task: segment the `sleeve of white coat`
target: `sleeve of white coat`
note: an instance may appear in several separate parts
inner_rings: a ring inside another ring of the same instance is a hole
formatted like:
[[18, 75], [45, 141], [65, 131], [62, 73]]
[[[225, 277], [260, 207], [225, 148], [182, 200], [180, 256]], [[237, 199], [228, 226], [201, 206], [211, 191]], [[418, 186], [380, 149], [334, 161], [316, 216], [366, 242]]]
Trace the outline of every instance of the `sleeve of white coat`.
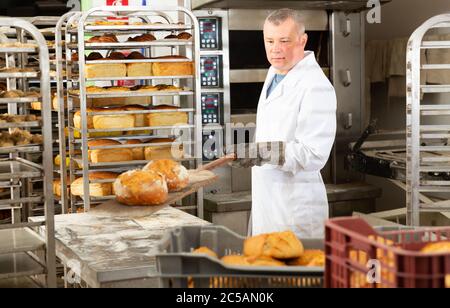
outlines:
[[321, 86], [314, 87], [307, 92], [302, 100], [300, 110], [297, 121], [297, 127], [295, 133], [295, 141], [287, 142], [285, 150], [285, 163], [280, 169], [287, 172], [296, 173], [300, 171], [319, 171], [324, 167], [327, 162], [335, 140], [336, 128], [336, 97], [334, 89], [331, 85]]

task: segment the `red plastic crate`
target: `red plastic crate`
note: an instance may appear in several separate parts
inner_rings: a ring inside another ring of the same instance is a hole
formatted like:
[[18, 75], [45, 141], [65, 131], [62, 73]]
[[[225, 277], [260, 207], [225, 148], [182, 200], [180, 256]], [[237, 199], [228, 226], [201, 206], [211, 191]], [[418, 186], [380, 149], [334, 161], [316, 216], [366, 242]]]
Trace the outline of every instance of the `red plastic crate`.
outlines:
[[405, 230], [385, 232], [377, 232], [361, 218], [350, 217], [348, 218], [337, 218], [327, 221], [326, 228], [325, 248], [326, 256], [325, 287], [332, 288], [450, 288], [450, 252], [432, 254], [420, 252], [423, 247], [432, 242], [450, 241], [450, 227], [440, 228], [422, 228], [418, 230]]

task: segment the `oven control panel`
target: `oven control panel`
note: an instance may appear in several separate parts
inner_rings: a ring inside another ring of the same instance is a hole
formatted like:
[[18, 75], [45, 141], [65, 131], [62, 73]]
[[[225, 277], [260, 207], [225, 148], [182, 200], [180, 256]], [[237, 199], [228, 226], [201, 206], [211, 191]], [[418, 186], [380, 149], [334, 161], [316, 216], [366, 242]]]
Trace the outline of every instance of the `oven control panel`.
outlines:
[[200, 45], [201, 49], [206, 50], [217, 50], [221, 49], [222, 44], [221, 25], [221, 19], [218, 17], [209, 17], [205, 18], [199, 18], [200, 34]]
[[217, 124], [221, 125], [222, 121], [222, 115], [223, 97], [222, 93], [202, 93], [201, 97], [202, 109], [202, 122], [204, 125], [209, 124]]
[[218, 88], [222, 87], [222, 82], [223, 78], [222, 71], [222, 55], [212, 55], [210, 56], [201, 56], [200, 60], [201, 78], [201, 86], [204, 88]]

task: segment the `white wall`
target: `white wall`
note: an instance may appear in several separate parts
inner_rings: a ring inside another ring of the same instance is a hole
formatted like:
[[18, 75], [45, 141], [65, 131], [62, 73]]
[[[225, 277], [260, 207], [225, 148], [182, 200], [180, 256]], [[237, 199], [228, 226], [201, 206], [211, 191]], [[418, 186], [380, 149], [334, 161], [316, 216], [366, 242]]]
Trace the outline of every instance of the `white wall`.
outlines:
[[[409, 37], [415, 29], [428, 19], [436, 15], [444, 13], [450, 13], [450, 0], [392, 0], [391, 3], [382, 6], [381, 17], [382, 19], [380, 24], [366, 24], [366, 41], [375, 40], [385, 40], [397, 38]], [[381, 84], [374, 84], [371, 88], [372, 93], [371, 102], [371, 116], [378, 119], [378, 124], [379, 128], [393, 130], [404, 129], [406, 120], [405, 111], [405, 99], [395, 98], [388, 99], [386, 93], [387, 89], [385, 85]], [[401, 207], [405, 206], [405, 191], [396, 187], [385, 179], [368, 176], [366, 181], [383, 189], [383, 197], [377, 200], [377, 206], [378, 210], [383, 210]], [[426, 98], [435, 101], [442, 101], [442, 97], [430, 96]]]

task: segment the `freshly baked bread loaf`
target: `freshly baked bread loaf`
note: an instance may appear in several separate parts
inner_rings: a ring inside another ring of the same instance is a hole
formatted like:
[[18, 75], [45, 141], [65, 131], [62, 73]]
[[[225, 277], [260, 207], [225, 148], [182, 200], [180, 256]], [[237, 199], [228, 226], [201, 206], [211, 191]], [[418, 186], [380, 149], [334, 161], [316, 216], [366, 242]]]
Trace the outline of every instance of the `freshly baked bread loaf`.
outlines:
[[130, 77], [141, 77], [152, 76], [152, 63], [127, 63], [127, 76]]
[[[148, 123], [147, 114], [139, 113], [135, 113], [137, 114], [130, 114], [135, 117], [135, 122], [134, 127], [145, 127], [149, 126]], [[150, 109], [147, 107], [142, 106], [138, 105], [131, 105], [127, 106], [124, 106], [122, 109], [125, 111], [146, 111]], [[129, 131], [125, 134], [130, 135], [136, 135], [140, 134], [145, 135], [151, 135], [153, 131], [149, 130], [144, 130], [140, 131]]]
[[104, 60], [125, 60], [126, 58], [126, 57], [123, 53], [119, 52], [111, 52], [111, 54]]
[[153, 146], [145, 148], [145, 160], [168, 159], [181, 159], [184, 155], [183, 145], [181, 144], [175, 146], [171, 144], [175, 141], [175, 139], [165, 138], [157, 138], [150, 141], [147, 143], [171, 143], [170, 145]]
[[133, 52], [131, 52], [127, 57], [127, 59], [132, 60], [140, 60], [147, 59], [142, 53], [135, 51]]
[[[131, 150], [133, 156], [133, 160], [145, 160], [144, 149], [144, 147], [134, 147], [129, 149]], [[142, 141], [138, 139], [136, 139], [126, 140], [125, 144], [130, 145], [142, 144]]]
[[323, 251], [319, 250], [305, 250], [303, 254], [300, 257], [293, 259], [287, 261], [287, 264], [291, 266], [316, 266], [323, 267], [325, 264], [325, 255]]
[[163, 204], [168, 199], [168, 190], [166, 182], [163, 175], [152, 171], [133, 170], [120, 175], [114, 183], [114, 188], [116, 195], [118, 201], [126, 205], [135, 206], [146, 206]]
[[[185, 62], [157, 62], [153, 63], [152, 67], [153, 75], [156, 76], [186, 76], [193, 75], [194, 71], [194, 67], [193, 62], [187, 61]], [[180, 56], [166, 56], [164, 57], [160, 57], [157, 59], [184, 59], [188, 60], [188, 58]]]
[[164, 39], [178, 39], [177, 35], [173, 34], [169, 34], [171, 35], [167, 35]]
[[156, 37], [154, 35], [147, 33], [149, 34], [144, 34], [139, 36], [133, 37], [128, 38], [128, 41], [131, 42], [141, 42], [152, 41], [156, 40]]
[[218, 256], [215, 252], [210, 249], [206, 247], [200, 247], [196, 249], [191, 253], [198, 254], [204, 254], [214, 258], [218, 258]]
[[[160, 112], [156, 113], [148, 114], [148, 122], [149, 126], [167, 126], [180, 125], [184, 125], [188, 123], [188, 113], [184, 112]], [[153, 108], [153, 110], [177, 110], [180, 108], [173, 106], [161, 105]]]
[[170, 192], [174, 192], [182, 190], [188, 186], [189, 182], [189, 174], [186, 168], [180, 164], [172, 160], [168, 159], [163, 159], [159, 160], [155, 160], [148, 163], [142, 170], [151, 170], [160, 173], [164, 175]]
[[[53, 194], [58, 197], [61, 197], [62, 195], [62, 182], [60, 178], [58, 178], [53, 181]], [[70, 192], [69, 188], [70, 186], [70, 176], [68, 176], [67, 179], [66, 184], [67, 194], [71, 193]]]
[[[135, 127], [135, 116], [131, 114], [117, 114], [115, 115], [96, 115], [92, 116], [92, 121], [94, 129], [112, 129], [127, 128], [131, 128]], [[94, 109], [94, 111], [103, 112], [111, 112], [122, 111], [124, 110], [121, 106], [116, 108], [102, 109]]]
[[264, 256], [279, 259], [291, 259], [300, 257], [304, 251], [303, 245], [293, 232], [289, 231], [279, 232], [267, 234], [263, 234], [248, 238], [244, 242], [244, 254], [247, 256]]
[[95, 36], [91, 38], [86, 42], [90, 43], [117, 43], [118, 41], [117, 37], [113, 34], [105, 34], [101, 36]]
[[421, 252], [426, 253], [450, 253], [450, 241], [443, 241], [441, 242], [436, 242], [427, 244], [424, 248], [421, 249]]
[[[90, 183], [89, 188], [89, 195], [93, 197], [100, 197], [113, 195], [114, 191], [113, 190], [113, 183]], [[89, 174], [89, 181], [100, 180], [115, 180], [118, 176], [118, 174], [110, 172], [94, 172]], [[76, 196], [80, 196], [84, 197], [83, 178], [76, 179], [71, 185], [71, 191], [72, 195]]]
[[103, 55], [101, 53], [97, 52], [93, 52], [89, 54], [86, 59], [88, 61], [93, 61], [100, 60], [104, 59]]
[[98, 78], [127, 77], [127, 68], [126, 64], [116, 63], [108, 63], [104, 64], [86, 64], [86, 78]]
[[[118, 148], [116, 149], [102, 149], [88, 150], [88, 156], [90, 161], [94, 163], [111, 162], [118, 162], [133, 161], [133, 155], [131, 149], [125, 148]], [[113, 146], [122, 145], [119, 141], [107, 139], [99, 139], [97, 140], [92, 140], [88, 142], [88, 147], [109, 146]]]
[[188, 40], [192, 38], [192, 35], [190, 33], [186, 32], [182, 32], [178, 34], [177, 37], [179, 39], [184, 40]]

